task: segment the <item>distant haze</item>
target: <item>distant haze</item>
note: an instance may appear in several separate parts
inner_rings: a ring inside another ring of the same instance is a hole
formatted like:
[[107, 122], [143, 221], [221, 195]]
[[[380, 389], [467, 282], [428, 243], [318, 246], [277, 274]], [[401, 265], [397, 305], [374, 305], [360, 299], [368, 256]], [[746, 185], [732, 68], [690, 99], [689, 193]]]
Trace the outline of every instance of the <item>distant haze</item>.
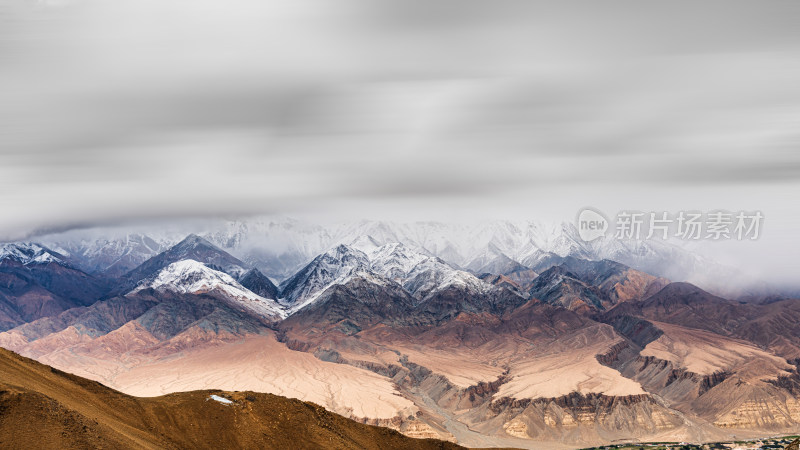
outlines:
[[774, 282], [794, 280], [800, 270], [800, 216], [796, 205], [800, 195], [800, 5], [798, 1], [622, 2], [561, 2], [448, 0], [395, 2], [296, 0], [208, 0], [30, 1], [12, 0], [0, 5], [0, 240], [24, 239], [48, 231], [145, 221], [182, 224], [194, 218], [284, 214], [323, 221], [360, 219], [472, 221], [493, 218], [572, 221], [578, 209], [589, 205], [611, 214], [623, 209], [676, 212], [691, 209], [760, 210], [766, 215], [762, 238], [755, 242], [704, 243], [701, 250], [724, 263], [755, 271]]

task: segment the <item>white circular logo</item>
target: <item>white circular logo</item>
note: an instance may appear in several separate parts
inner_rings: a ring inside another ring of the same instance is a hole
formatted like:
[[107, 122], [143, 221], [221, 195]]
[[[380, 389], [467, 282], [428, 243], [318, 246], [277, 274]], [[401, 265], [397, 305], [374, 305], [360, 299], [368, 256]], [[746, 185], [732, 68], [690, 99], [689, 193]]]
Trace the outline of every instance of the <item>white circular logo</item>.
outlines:
[[586, 207], [585, 209], [581, 210], [577, 219], [577, 226], [580, 238], [586, 241], [591, 241], [603, 236], [604, 236], [609, 227], [608, 221], [602, 214], [595, 210]]

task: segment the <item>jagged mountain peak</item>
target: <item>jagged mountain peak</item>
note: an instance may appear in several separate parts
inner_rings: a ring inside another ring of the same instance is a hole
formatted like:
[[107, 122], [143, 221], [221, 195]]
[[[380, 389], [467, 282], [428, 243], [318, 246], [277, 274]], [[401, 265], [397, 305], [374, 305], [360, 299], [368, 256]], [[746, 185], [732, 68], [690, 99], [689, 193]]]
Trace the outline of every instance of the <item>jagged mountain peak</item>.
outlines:
[[203, 238], [195, 234], [190, 234], [181, 241], [163, 252], [149, 259], [124, 276], [131, 283], [136, 284], [140, 281], [149, 278], [171, 264], [177, 262], [185, 260], [193, 260], [198, 261], [212, 268], [226, 273], [234, 278], [240, 278], [248, 269], [246, 264]]
[[467, 267], [474, 273], [479, 273], [477, 274], [488, 273], [507, 275], [515, 272], [526, 271], [530, 271], [531, 269], [502, 253], [500, 253], [494, 257], [478, 267], [474, 267], [474, 265]]
[[643, 302], [644, 306], [665, 306], [678, 304], [691, 305], [698, 305], [710, 303], [726, 304], [731, 303], [729, 300], [716, 296], [688, 282], [673, 282], [666, 285]]
[[199, 261], [188, 259], [175, 262], [170, 264], [153, 277], [143, 282], [129, 293], [135, 293], [147, 288], [151, 288], [157, 291], [165, 291], [186, 294], [207, 294], [218, 295], [234, 304], [260, 316], [272, 319], [283, 317], [283, 309], [273, 300], [265, 298], [253, 292], [245, 287], [228, 274], [211, 268]]
[[458, 269], [438, 257], [422, 253], [400, 243], [392, 243], [375, 250], [370, 255], [372, 270], [383, 276], [400, 282], [405, 289], [421, 302], [437, 291], [450, 287], [455, 287], [468, 290], [474, 293], [484, 293], [495, 288], [482, 281], [472, 274]]
[[[228, 275], [210, 268], [204, 264], [195, 260], [188, 259], [175, 262], [163, 269], [150, 281], [146, 283], [147, 287], [151, 287], [156, 288], [163, 285], [166, 286], [174, 287], [196, 281], [213, 280], [218, 280], [226, 282], [236, 282]], [[201, 289], [199, 287], [188, 288], [193, 291]]]
[[168, 233], [135, 232], [128, 230], [86, 230], [43, 237], [43, 243], [52, 249], [69, 257], [70, 261], [85, 272], [113, 277], [118, 277], [123, 275], [150, 258], [166, 250], [185, 236]]
[[351, 247], [359, 250], [365, 253], [368, 253], [381, 246], [382, 245], [378, 240], [373, 237], [369, 235], [362, 235], [352, 240], [348, 245]]
[[271, 280], [260, 272], [257, 268], [252, 268], [239, 279], [240, 284], [257, 294], [263, 297], [273, 299], [277, 299], [279, 295], [278, 289]]
[[283, 303], [295, 311], [309, 304], [328, 287], [334, 284], [340, 284], [348, 277], [357, 272], [369, 270], [369, 261], [367, 255], [363, 252], [344, 244], [340, 244], [315, 258], [301, 270], [281, 284], [281, 294]]
[[581, 280], [579, 276], [572, 272], [568, 267], [562, 265], [558, 265], [550, 268], [540, 274], [532, 283], [531, 290], [535, 297], [544, 293], [550, 293], [559, 288], [566, 283], [573, 285], [579, 285], [582, 287], [589, 287], [585, 282]]
[[310, 263], [282, 285], [282, 303], [296, 311], [314, 302], [317, 297], [329, 287], [342, 284], [356, 275], [368, 280], [390, 280], [402, 286], [409, 294], [422, 301], [435, 292], [450, 287], [469, 290], [476, 293], [483, 294], [496, 288], [469, 273], [457, 269], [438, 257], [424, 253], [399, 242], [391, 242], [375, 248], [367, 254], [346, 244], [339, 245], [318, 256]]
[[322, 255], [335, 258], [344, 258], [352, 256], [358, 257], [365, 256], [367, 255], [364, 252], [353, 247], [345, 244], [341, 244], [334, 247]]
[[202, 246], [208, 247], [220, 251], [224, 251], [206, 239], [196, 234], [192, 233], [185, 238], [174, 246], [173, 245], [173, 249], [178, 250], [187, 250], [195, 248]]
[[437, 258], [415, 251], [400, 243], [390, 243], [374, 249], [369, 255], [370, 265], [372, 270], [385, 276], [391, 279], [405, 278], [413, 268], [424, 261], [434, 258], [438, 260]]
[[69, 265], [67, 261], [67, 257], [44, 246], [36, 243], [8, 243], [0, 245], [0, 261], [7, 260], [15, 261], [23, 265], [36, 264], [45, 264], [53, 262], [63, 265]]
[[530, 292], [532, 296], [553, 304], [558, 304], [576, 310], [576, 300], [581, 299], [589, 308], [603, 310], [623, 302], [645, 299], [660, 289], [670, 281], [632, 269], [624, 264], [609, 260], [593, 261], [567, 257], [561, 263], [550, 268], [542, 273], [531, 285]]

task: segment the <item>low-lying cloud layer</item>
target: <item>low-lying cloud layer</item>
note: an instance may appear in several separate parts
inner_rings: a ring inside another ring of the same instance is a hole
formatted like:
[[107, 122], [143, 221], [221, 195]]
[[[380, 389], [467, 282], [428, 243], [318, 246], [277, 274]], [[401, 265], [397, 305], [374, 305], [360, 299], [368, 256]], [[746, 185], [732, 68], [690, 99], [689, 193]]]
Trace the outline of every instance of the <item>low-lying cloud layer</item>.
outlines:
[[576, 209], [590, 204], [607, 210], [760, 209], [785, 247], [800, 217], [790, 204], [800, 193], [800, 4], [794, 1], [644, 3], [640, 2], [420, 1], [394, 2], [295, 0], [261, 2], [253, 0], [126, 0], [110, 2], [77, 0], [45, 3], [14, 1], [0, 8], [0, 237], [17, 239], [38, 229], [123, 221], [134, 218], [273, 213], [310, 213], [407, 218], [477, 216], [571, 218]]

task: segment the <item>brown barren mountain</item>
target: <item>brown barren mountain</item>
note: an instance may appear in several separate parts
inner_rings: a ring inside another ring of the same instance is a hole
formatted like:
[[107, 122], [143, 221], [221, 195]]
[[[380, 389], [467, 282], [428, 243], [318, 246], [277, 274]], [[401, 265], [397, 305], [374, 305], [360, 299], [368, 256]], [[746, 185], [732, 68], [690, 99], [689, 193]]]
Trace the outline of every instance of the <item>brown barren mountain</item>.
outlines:
[[[139, 398], [126, 395], [89, 380], [62, 372], [0, 348], [0, 448], [159, 448], [337, 448], [379, 449], [384, 448], [425, 449], [453, 449], [462, 447], [444, 441], [408, 438], [393, 430], [361, 424], [329, 412], [318, 405], [268, 394], [248, 392], [196, 391], [149, 398]], [[227, 401], [214, 400], [212, 394]]]

